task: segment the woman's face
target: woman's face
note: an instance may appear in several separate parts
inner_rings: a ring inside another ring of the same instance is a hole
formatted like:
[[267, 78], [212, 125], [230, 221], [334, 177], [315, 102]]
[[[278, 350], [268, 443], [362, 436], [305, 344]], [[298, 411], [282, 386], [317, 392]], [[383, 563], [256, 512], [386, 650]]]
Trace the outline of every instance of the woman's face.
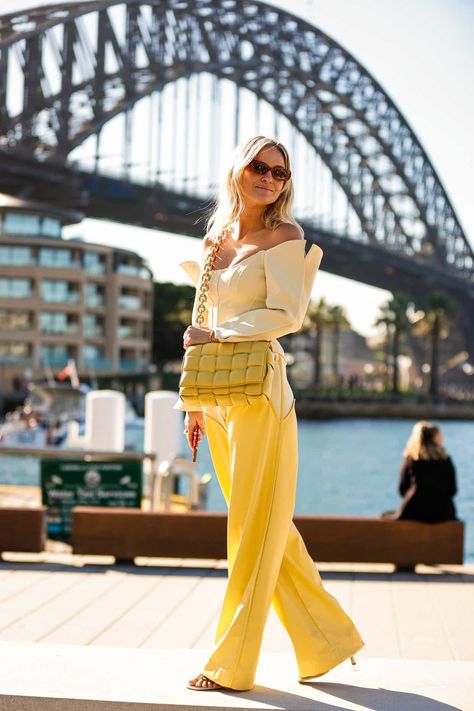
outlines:
[[[269, 169], [265, 175], [261, 175], [254, 172], [246, 165], [240, 177], [240, 185], [244, 198], [246, 206], [255, 206], [260, 205], [265, 206], [273, 203], [277, 200], [283, 189], [285, 184], [283, 180], [273, 178]], [[271, 168], [278, 166], [285, 168], [284, 156], [278, 148], [274, 147], [268, 147], [258, 152], [254, 159], [264, 162]]]

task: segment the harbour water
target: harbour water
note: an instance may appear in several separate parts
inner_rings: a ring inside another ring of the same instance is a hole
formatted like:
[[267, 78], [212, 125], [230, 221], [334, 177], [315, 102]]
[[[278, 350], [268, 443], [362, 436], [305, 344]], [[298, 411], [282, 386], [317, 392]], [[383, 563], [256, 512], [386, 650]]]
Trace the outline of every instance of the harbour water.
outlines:
[[[342, 419], [322, 421], [299, 420], [299, 471], [295, 512], [301, 514], [337, 514], [377, 516], [383, 511], [396, 509], [399, 505], [398, 482], [402, 451], [415, 421], [388, 419]], [[465, 563], [474, 563], [474, 422], [458, 421], [437, 421], [443, 432], [446, 447], [456, 467], [458, 492], [454, 499], [458, 517], [465, 522]], [[0, 456], [0, 484], [39, 485], [39, 464], [32, 458], [16, 458]], [[210, 472], [213, 476], [209, 486], [208, 509], [223, 511], [226, 507], [214, 472], [206, 438], [202, 438], [197, 459], [200, 474]], [[182, 453], [189, 457], [189, 450], [182, 435]], [[136, 449], [142, 449], [143, 441], [137, 432]]]

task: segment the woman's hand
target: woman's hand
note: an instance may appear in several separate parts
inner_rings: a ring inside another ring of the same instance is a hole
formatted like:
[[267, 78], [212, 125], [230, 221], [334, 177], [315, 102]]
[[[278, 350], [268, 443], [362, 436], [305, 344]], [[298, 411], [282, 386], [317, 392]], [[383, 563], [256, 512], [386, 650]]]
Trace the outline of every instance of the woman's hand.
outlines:
[[199, 426], [198, 439], [197, 443], [199, 444], [202, 437], [206, 435], [206, 431], [204, 417], [203, 413], [200, 411], [191, 411], [185, 413], [185, 420], [184, 429], [190, 448], [193, 449], [192, 440], [192, 435], [194, 428], [196, 424]]
[[187, 328], [183, 335], [183, 344], [185, 349], [192, 345], [212, 342], [216, 342], [217, 340], [214, 335], [214, 331], [212, 329], [190, 325]]

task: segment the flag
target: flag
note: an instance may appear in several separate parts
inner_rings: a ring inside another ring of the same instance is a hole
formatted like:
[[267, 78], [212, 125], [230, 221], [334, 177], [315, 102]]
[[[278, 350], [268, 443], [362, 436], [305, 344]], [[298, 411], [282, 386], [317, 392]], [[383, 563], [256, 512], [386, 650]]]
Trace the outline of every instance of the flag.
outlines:
[[57, 374], [57, 379], [62, 381], [69, 377], [73, 387], [79, 387], [80, 384], [74, 359], [69, 359], [66, 367]]

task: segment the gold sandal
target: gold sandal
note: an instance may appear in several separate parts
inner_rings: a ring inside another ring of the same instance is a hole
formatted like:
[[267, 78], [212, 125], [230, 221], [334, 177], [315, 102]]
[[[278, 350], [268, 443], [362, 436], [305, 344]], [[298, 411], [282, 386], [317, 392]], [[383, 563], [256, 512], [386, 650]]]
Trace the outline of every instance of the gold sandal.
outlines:
[[[233, 690], [226, 687], [224, 687], [221, 685], [211, 687], [207, 687], [193, 685], [188, 683], [187, 686], [188, 689], [200, 691], [217, 691], [222, 689]], [[198, 675], [203, 678], [214, 683], [215, 684], [219, 684], [211, 679], [202, 674]]]

